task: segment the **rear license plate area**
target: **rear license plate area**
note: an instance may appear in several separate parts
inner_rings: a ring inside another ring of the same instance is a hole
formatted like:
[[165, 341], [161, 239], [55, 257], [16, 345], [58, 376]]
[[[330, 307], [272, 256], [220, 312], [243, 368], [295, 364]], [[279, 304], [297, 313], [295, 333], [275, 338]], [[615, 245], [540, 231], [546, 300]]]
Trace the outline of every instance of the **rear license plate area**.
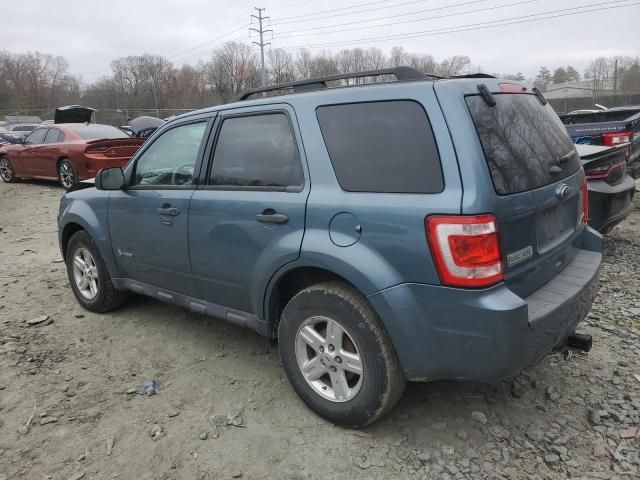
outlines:
[[538, 250], [541, 253], [552, 248], [572, 234], [575, 230], [577, 223], [577, 215], [576, 196], [568, 201], [552, 206], [537, 214], [537, 219], [536, 223]]

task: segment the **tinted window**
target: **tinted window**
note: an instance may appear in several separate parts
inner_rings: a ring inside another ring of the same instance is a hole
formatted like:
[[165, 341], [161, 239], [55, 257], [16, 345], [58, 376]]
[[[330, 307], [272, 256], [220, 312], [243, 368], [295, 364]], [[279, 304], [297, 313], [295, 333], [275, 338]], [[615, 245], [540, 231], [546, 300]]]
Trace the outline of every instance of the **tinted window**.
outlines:
[[206, 122], [198, 123], [179, 126], [166, 131], [151, 144], [137, 161], [136, 166], [135, 185], [143, 185], [173, 186], [180, 185], [191, 185], [193, 181], [193, 174], [203, 136], [206, 129]]
[[48, 130], [48, 131], [45, 138], [45, 143], [56, 143], [60, 141], [60, 137], [62, 136], [62, 132], [56, 129], [52, 128]]
[[107, 125], [93, 124], [87, 125], [77, 125], [69, 128], [76, 133], [83, 139], [89, 140], [102, 139], [107, 139], [130, 138], [127, 134], [115, 127]]
[[288, 118], [284, 113], [230, 118], [223, 121], [216, 146], [210, 184], [232, 186], [266, 186], [277, 187], [300, 186], [304, 183], [301, 163]]
[[29, 145], [39, 144], [43, 144], [47, 130], [46, 128], [41, 128], [34, 131], [27, 136], [25, 140], [25, 144], [31, 144]]
[[388, 102], [362, 103], [320, 107], [316, 112], [327, 149], [340, 186], [346, 191], [363, 192], [411, 193], [436, 193], [442, 191], [444, 185], [441, 166], [433, 133], [424, 109], [417, 103], [410, 101], [392, 101]]
[[[580, 167], [580, 160], [563, 124], [549, 105], [543, 106], [535, 95], [523, 94], [493, 94], [497, 104], [492, 108], [479, 96], [468, 96], [466, 99], [485, 154], [495, 189], [498, 194], [511, 194], [538, 188], [560, 180], [576, 172]], [[551, 167], [561, 167], [557, 174], [551, 171]]]

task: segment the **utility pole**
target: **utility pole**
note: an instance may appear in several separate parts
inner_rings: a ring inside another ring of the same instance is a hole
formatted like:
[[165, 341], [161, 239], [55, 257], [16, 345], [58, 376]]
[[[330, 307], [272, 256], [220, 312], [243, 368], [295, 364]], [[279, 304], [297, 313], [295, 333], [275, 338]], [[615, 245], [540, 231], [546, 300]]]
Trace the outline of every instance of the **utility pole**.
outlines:
[[258, 13], [258, 15], [251, 15], [251, 17], [257, 19], [259, 23], [259, 29], [251, 28], [249, 29], [256, 32], [259, 34], [259, 42], [252, 42], [260, 47], [261, 55], [261, 84], [263, 87], [266, 86], [266, 73], [265, 66], [264, 47], [271, 44], [270, 42], [264, 43], [264, 34], [270, 32], [274, 31], [270, 29], [266, 30], [263, 29], [263, 21], [269, 18], [262, 15], [262, 12], [266, 9], [264, 8], [253, 7]]

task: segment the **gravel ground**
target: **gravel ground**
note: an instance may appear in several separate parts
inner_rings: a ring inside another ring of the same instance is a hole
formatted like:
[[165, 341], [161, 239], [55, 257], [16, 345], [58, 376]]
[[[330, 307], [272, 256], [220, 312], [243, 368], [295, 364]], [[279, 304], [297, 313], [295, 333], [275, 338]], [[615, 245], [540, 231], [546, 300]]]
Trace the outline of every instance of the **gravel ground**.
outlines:
[[[304, 406], [287, 383], [275, 348], [252, 332], [137, 296], [120, 310], [102, 316], [83, 311], [74, 300], [57, 247], [55, 218], [61, 189], [49, 183], [0, 184], [0, 479], [228, 479], [349, 479], [426, 478], [451, 479], [640, 478], [640, 422], [640, 194], [633, 215], [607, 237], [600, 294], [583, 330], [594, 335], [594, 348], [588, 355], [552, 356], [508, 382], [493, 386], [447, 382], [410, 385], [400, 404], [384, 420], [359, 432], [338, 428], [317, 417]], [[146, 398], [136, 393], [147, 379], [157, 380], [159, 393]]]

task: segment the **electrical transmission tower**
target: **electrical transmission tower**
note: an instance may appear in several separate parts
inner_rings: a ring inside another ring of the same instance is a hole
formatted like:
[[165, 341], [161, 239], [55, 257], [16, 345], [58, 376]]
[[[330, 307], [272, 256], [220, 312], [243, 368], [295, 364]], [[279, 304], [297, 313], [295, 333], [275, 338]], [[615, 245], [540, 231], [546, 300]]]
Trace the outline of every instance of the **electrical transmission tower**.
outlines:
[[264, 47], [271, 44], [270, 42], [264, 43], [264, 34], [274, 31], [270, 29], [266, 30], [263, 27], [263, 21], [269, 18], [262, 15], [262, 12], [266, 9], [264, 8], [253, 7], [258, 13], [258, 15], [251, 15], [251, 17], [256, 19], [259, 23], [259, 29], [251, 28], [249, 29], [256, 32], [259, 34], [259, 42], [252, 42], [260, 47], [261, 57], [261, 83], [263, 87], [266, 86], [266, 75], [265, 64]]

